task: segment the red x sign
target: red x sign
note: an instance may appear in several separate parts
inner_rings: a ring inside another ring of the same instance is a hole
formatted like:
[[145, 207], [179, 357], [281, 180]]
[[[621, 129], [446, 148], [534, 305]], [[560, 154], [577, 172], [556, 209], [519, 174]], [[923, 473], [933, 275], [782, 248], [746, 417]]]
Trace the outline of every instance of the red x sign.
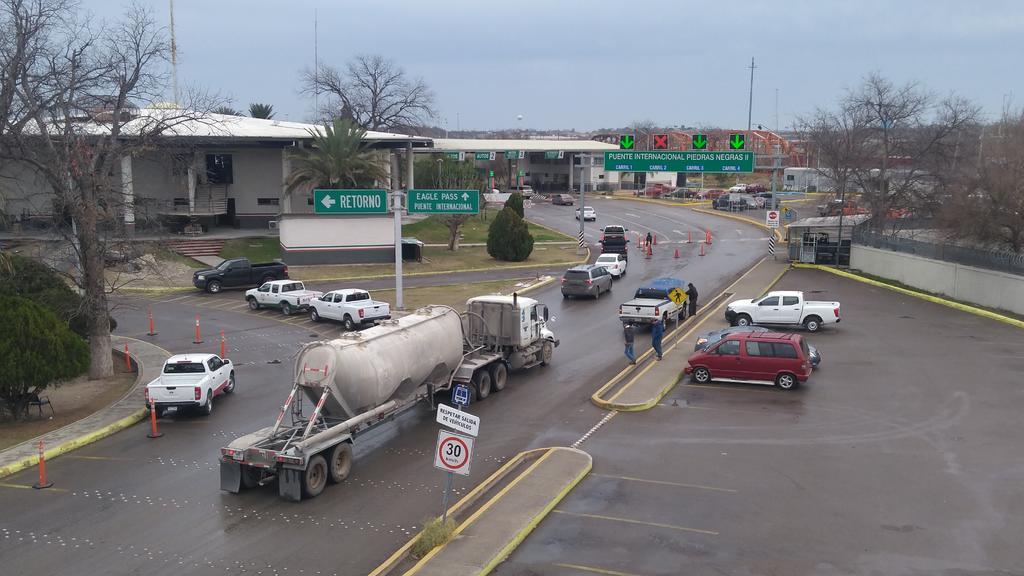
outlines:
[[666, 150], [669, 148], [668, 141], [669, 138], [668, 134], [653, 134], [653, 149], [658, 150]]

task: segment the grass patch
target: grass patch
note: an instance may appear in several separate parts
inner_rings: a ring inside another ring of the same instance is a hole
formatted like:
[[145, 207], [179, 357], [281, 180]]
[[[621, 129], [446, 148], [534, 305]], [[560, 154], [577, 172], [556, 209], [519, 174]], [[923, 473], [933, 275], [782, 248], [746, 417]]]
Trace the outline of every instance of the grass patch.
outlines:
[[[402, 225], [402, 236], [407, 237], [414, 237], [426, 243], [447, 243], [449, 233], [442, 216], [432, 215], [422, 220], [408, 224]], [[483, 211], [480, 215], [472, 216], [463, 225], [460, 230], [463, 243], [486, 243], [489, 225], [494, 219], [498, 211], [491, 209]], [[551, 229], [533, 223], [528, 221], [529, 230], [536, 242], [550, 242], [573, 241], [573, 238]]]
[[[498, 268], [513, 266], [539, 267], [569, 265], [583, 258], [576, 255], [576, 245], [535, 245], [533, 252], [526, 261], [515, 263], [499, 261], [488, 255], [485, 246], [463, 247], [453, 252], [443, 247], [423, 247], [424, 262], [406, 262], [403, 266], [403, 273], [440, 273], [476, 269]], [[289, 266], [289, 274], [291, 278], [306, 281], [372, 276], [386, 276], [394, 274], [394, 263], [381, 264], [324, 265], [314, 266]]]
[[[452, 285], [409, 288], [403, 289], [403, 305], [409, 311], [429, 305], [448, 305], [461, 311], [469, 298], [482, 295], [497, 294], [510, 295], [516, 288], [517, 282], [513, 280], [502, 280]], [[394, 306], [395, 302], [395, 289], [390, 289], [372, 291], [372, 295], [375, 300], [385, 301]]]
[[226, 242], [220, 253], [220, 257], [225, 259], [245, 257], [254, 263], [271, 262], [281, 258], [280, 240], [276, 237], [251, 237], [230, 240]]
[[437, 547], [446, 544], [451, 538], [457, 525], [452, 518], [448, 518], [443, 524], [441, 518], [435, 518], [425, 523], [424, 528], [411, 547], [410, 552], [414, 557], [418, 559], [423, 557], [432, 550]]

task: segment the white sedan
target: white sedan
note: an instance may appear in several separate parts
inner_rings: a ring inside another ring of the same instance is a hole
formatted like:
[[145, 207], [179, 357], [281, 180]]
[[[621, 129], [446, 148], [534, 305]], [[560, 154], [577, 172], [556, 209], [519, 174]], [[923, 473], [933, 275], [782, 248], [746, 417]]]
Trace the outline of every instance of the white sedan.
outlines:
[[616, 279], [621, 278], [626, 272], [628, 263], [623, 254], [615, 253], [604, 253], [599, 256], [595, 263], [595, 265], [604, 267]]
[[[582, 208], [582, 216], [584, 221], [590, 220], [591, 221], [596, 221], [596, 211], [591, 207], [587, 206]], [[575, 212], [575, 217], [578, 221], [581, 215], [581, 211], [578, 207]]]

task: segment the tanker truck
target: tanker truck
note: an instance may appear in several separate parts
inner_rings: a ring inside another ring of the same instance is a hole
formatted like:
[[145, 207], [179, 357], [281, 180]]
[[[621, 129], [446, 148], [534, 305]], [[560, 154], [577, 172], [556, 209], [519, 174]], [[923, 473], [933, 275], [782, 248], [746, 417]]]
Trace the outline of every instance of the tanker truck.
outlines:
[[[559, 342], [548, 328], [549, 314], [546, 305], [515, 294], [474, 297], [468, 300], [463, 314], [448, 306], [428, 306], [360, 332], [343, 333], [338, 339], [307, 343], [297, 353], [292, 387], [273, 425], [236, 439], [220, 451], [220, 489], [234, 493], [276, 480], [280, 497], [294, 502], [320, 495], [328, 483], [342, 483], [352, 470], [354, 441], [367, 431], [415, 407], [426, 405], [435, 410], [435, 395], [459, 383], [468, 385], [478, 401], [506, 387], [510, 372], [548, 364]], [[306, 414], [307, 402], [312, 409]]]

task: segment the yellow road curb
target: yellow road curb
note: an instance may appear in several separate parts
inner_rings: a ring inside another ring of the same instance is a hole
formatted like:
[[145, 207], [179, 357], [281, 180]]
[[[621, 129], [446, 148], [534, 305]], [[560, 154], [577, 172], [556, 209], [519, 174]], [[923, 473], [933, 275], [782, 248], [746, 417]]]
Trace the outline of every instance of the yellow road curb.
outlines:
[[976, 315], [1008, 324], [1020, 328], [1024, 328], [1024, 321], [1013, 318], [980, 308], [946, 299], [910, 289], [900, 287], [827, 266], [814, 264], [794, 263], [790, 265], [795, 268], [822, 270], [836, 275], [863, 283], [885, 288], [900, 293], [945, 306]]
[[781, 244], [783, 240], [781, 233], [776, 229], [772, 229], [765, 225], [757, 221], [747, 218], [717, 211], [698, 208], [691, 208], [691, 210], [697, 212], [729, 219], [745, 223], [759, 227], [774, 234], [777, 241]]

